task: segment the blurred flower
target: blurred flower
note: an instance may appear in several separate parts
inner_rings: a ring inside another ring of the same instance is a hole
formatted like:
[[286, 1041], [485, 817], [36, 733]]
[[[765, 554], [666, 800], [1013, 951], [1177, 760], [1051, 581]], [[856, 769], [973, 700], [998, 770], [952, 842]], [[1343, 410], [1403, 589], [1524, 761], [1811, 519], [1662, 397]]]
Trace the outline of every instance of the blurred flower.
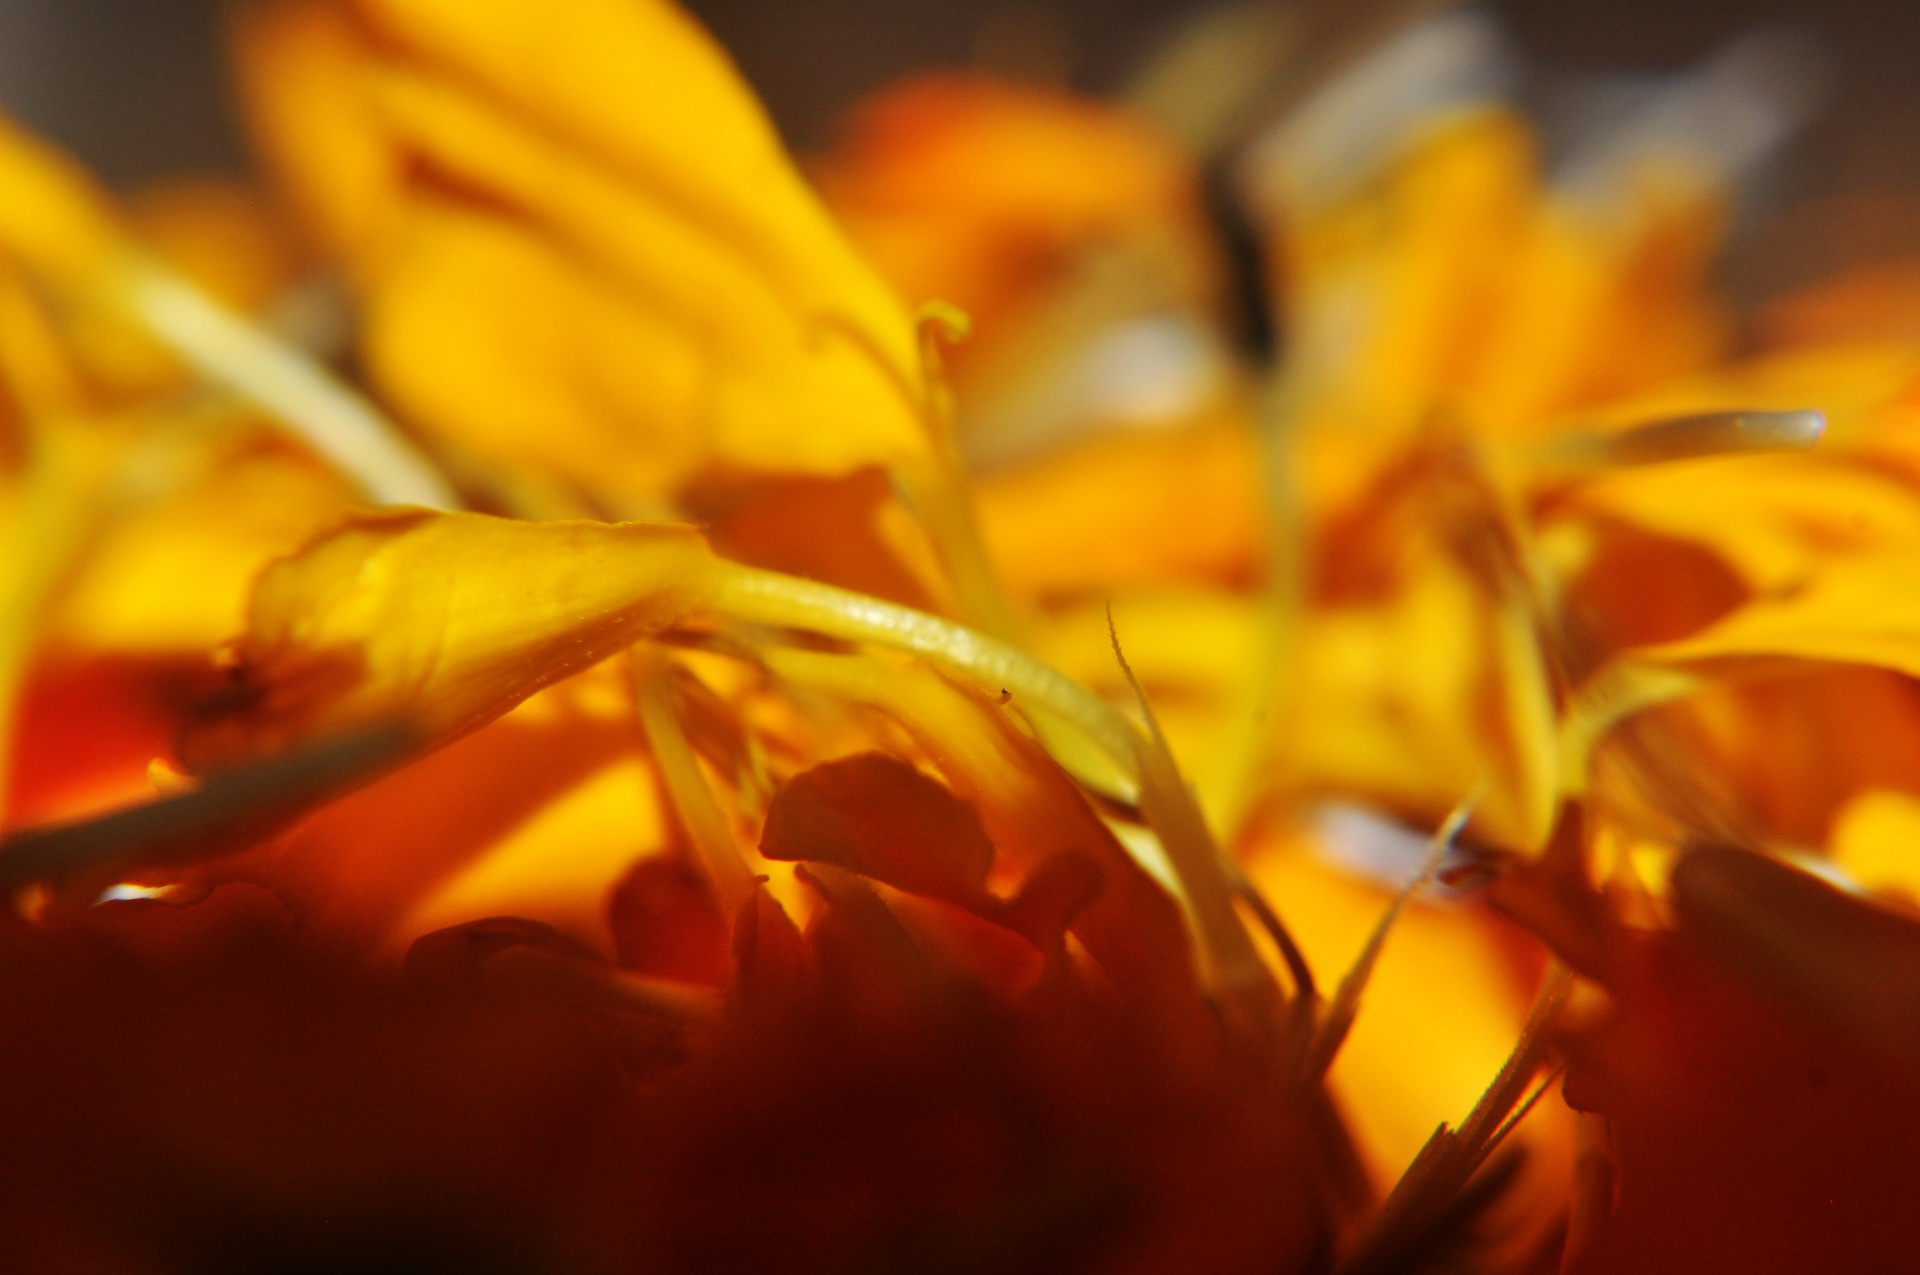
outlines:
[[1813, 104], [1807, 50], [1766, 35], [1624, 100], [1546, 166], [1496, 26], [1468, 11], [1405, 27], [1319, 82], [1282, 11], [1208, 19], [1121, 105], [957, 76], [904, 84], [865, 106], [807, 186], [719, 48], [666, 0], [568, 0], [543, 10], [439, 0], [256, 0], [235, 11], [239, 83], [272, 190], [185, 182], [117, 203], [62, 157], [16, 130], [0, 136], [0, 381], [7, 387], [0, 702], [11, 711], [0, 1016], [8, 1025], [3, 1245], [36, 1269], [461, 1264], [482, 1269], [1589, 1270], [1882, 1268], [1913, 1247], [1885, 1134], [1914, 1125], [1909, 833], [1920, 816], [1920, 501], [1908, 270], [1853, 278], [1773, 308], [1755, 345], [1709, 280], [1742, 178]]

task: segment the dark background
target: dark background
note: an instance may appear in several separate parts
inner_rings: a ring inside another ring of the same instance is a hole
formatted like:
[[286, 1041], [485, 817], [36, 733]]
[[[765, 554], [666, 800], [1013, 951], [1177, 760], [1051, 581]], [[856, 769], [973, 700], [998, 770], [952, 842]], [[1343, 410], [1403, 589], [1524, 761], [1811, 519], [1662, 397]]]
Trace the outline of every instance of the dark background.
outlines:
[[[1871, 204], [1842, 235], [1906, 238], [1920, 249], [1920, 213], [1888, 212], [1888, 202], [1920, 208], [1920, 0], [1792, 0], [1739, 4], [1701, 0], [1506, 0], [1494, 4], [1533, 63], [1549, 71], [1672, 68], [1700, 58], [1736, 33], [1764, 21], [1783, 22], [1816, 38], [1832, 61], [1837, 87], [1829, 109], [1786, 157], [1777, 183], [1774, 216], [1823, 195], [1858, 195]], [[122, 183], [182, 169], [235, 169], [244, 163], [224, 94], [218, 26], [219, 0], [0, 0], [0, 104], [67, 145], [111, 181]], [[826, 142], [839, 112], [854, 98], [918, 66], [972, 63], [984, 45], [1018, 30], [1048, 30], [1074, 85], [1097, 92], [1119, 86], [1163, 33], [1195, 8], [1190, 0], [916, 0], [692, 0], [691, 5], [727, 44], [792, 141], [805, 148]], [[1744, 269], [1766, 275], [1769, 250], [1764, 232]], [[1347, 0], [1321, 0], [1336, 20]]]

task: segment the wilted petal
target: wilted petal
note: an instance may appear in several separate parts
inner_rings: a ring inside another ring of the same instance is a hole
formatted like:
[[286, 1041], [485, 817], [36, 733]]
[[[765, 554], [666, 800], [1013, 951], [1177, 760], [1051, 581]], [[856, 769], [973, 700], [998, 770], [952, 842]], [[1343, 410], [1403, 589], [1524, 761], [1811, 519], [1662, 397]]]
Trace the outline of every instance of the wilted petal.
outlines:
[[1055, 950], [1070, 922], [1101, 891], [1102, 875], [1090, 858], [1076, 851], [1057, 854], [1039, 864], [1015, 899], [1002, 900], [987, 889], [995, 850], [976, 810], [935, 780], [888, 754], [869, 752], [823, 764], [797, 776], [774, 795], [762, 834], [761, 853], [769, 858], [834, 864], [908, 893], [949, 903], [1022, 935], [1043, 951]]
[[653, 854], [637, 862], [615, 886], [606, 901], [613, 938], [620, 968], [657, 977], [719, 985], [726, 983], [729, 969], [729, 927], [706, 876], [682, 854]]
[[[1057, 765], [993, 706], [931, 670], [883, 660], [783, 652], [773, 661], [775, 669], [797, 684], [818, 686], [881, 709], [907, 729], [959, 795], [972, 804], [999, 854], [1027, 873], [1029, 890], [1050, 875], [1049, 864], [1062, 857], [1090, 863], [1101, 879], [1101, 888], [1073, 918], [1072, 930], [1120, 992], [1167, 1026], [1169, 1038], [1189, 1048], [1208, 1012], [1199, 995], [1188, 929], [1177, 901], [1124, 850]], [[1072, 882], [1069, 874], [1049, 883], [1049, 891]]]

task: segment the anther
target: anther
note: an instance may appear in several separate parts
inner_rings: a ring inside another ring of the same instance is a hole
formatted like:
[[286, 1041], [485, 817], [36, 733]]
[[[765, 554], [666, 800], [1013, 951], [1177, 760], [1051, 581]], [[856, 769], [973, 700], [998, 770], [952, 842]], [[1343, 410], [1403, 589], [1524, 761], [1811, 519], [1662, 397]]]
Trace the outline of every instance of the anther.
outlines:
[[1592, 440], [1601, 463], [1611, 465], [1638, 465], [1734, 454], [1806, 450], [1819, 441], [1826, 428], [1825, 416], [1816, 410], [1752, 411], [1692, 415], [1652, 422], [1611, 437]]

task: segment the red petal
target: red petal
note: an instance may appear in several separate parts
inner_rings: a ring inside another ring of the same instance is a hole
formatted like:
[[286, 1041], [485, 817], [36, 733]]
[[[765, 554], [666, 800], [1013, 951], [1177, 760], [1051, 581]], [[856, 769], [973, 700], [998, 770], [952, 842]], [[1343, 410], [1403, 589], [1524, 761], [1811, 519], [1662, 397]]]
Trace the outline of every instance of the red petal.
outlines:
[[705, 875], [679, 855], [653, 855], [640, 860], [610, 894], [609, 921], [620, 967], [655, 977], [719, 985], [727, 980], [729, 961], [727, 924]]
[[975, 808], [908, 764], [884, 753], [868, 752], [826, 763], [796, 776], [773, 796], [759, 849], [769, 859], [830, 863], [910, 893], [951, 902], [975, 911], [992, 903], [985, 886], [994, 851]]

